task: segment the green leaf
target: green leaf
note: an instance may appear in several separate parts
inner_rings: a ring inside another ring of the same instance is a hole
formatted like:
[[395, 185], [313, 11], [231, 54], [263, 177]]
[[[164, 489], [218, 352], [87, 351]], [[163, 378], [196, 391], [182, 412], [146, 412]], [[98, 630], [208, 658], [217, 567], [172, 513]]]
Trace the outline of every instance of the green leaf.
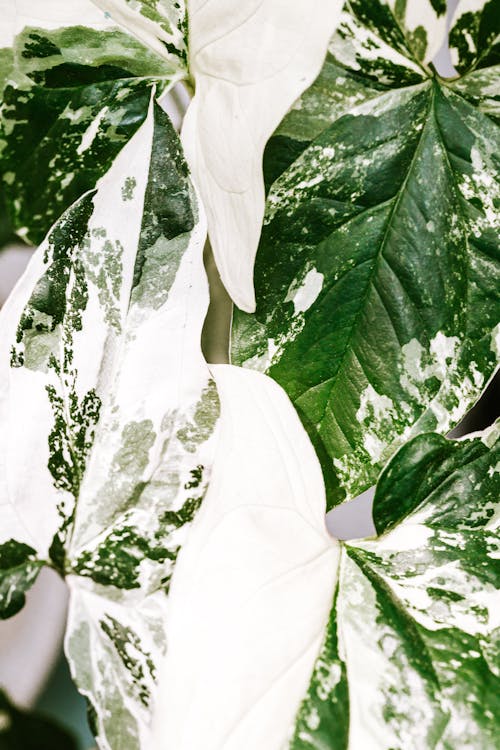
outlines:
[[81, 26], [54, 28], [26, 27], [13, 42], [14, 63], [4, 90], [0, 131], [1, 169], [4, 189], [14, 225], [19, 234], [35, 244], [40, 243], [50, 227], [66, 208], [89, 189], [94, 187], [99, 177], [107, 171], [116, 156], [146, 118], [152, 88], [156, 85], [157, 94], [171, 86], [183, 73], [157, 57], [133, 38], [116, 29], [97, 29]]
[[[232, 348], [233, 362], [267, 372], [284, 387], [297, 408], [321, 458], [328, 487], [330, 506], [360, 493], [375, 482], [381, 468], [404, 439], [421, 431], [434, 430], [445, 433], [455, 425], [479, 396], [495, 367], [498, 352], [495, 335], [499, 321], [498, 272], [499, 130], [492, 120], [439, 80], [381, 89], [376, 95], [370, 82], [366, 101], [334, 121], [311, 142], [271, 186], [255, 272], [257, 307], [254, 317], [235, 312]], [[266, 154], [272, 159], [273, 143]], [[360, 24], [360, 10], [353, 18]]]
[[131, 750], [147, 742], [154, 677], [150, 664], [157, 664], [163, 649], [169, 583], [180, 546], [204, 496], [210, 474], [218, 399], [200, 348], [201, 331], [208, 304], [208, 291], [202, 256], [207, 231], [175, 131], [161, 108], [155, 103], [153, 91], [147, 120], [122, 150], [95, 190], [82, 195], [55, 224], [0, 314], [0, 484], [4, 506], [1, 530], [34, 547], [38, 555], [68, 578], [71, 590], [67, 651], [76, 682], [95, 710], [99, 747], [120, 750], [126, 745]]
[[38, 714], [19, 710], [12, 705], [4, 692], [0, 690], [0, 750], [47, 750], [51, 747], [55, 750], [76, 750], [77, 744], [72, 736], [55, 724]]
[[[341, 570], [326, 636], [289, 747], [295, 750], [343, 750], [359, 748], [465, 748], [491, 750], [496, 747], [499, 704], [498, 650], [500, 646], [496, 593], [500, 579], [498, 531], [499, 448], [498, 427], [478, 438], [452, 443], [435, 434], [420, 435], [398, 452], [383, 473], [375, 497], [374, 514], [378, 528], [386, 530], [378, 539], [348, 543], [343, 546]], [[336, 724], [340, 713], [343, 717], [340, 727]]]
[[26, 544], [17, 542], [13, 539], [0, 544], [0, 619], [6, 619], [16, 614], [24, 606], [26, 593], [36, 580], [42, 564], [36, 559], [36, 551]]

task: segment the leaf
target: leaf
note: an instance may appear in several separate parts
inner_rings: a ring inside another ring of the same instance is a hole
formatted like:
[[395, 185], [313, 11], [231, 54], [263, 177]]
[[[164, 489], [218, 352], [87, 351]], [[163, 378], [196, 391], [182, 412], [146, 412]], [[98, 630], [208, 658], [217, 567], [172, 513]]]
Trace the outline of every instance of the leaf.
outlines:
[[[146, 118], [152, 87], [156, 85], [158, 93], [172, 85], [182, 74], [134, 39], [115, 28], [72, 26], [53, 27], [60, 3], [55, 3], [53, 16], [45, 9], [43, 24], [25, 26], [13, 42], [14, 61], [4, 90], [0, 134], [1, 166], [3, 183], [13, 222], [20, 235], [36, 244], [40, 243], [50, 227], [63, 211], [86, 191], [94, 187], [99, 177], [107, 171], [117, 154]], [[92, 13], [100, 18], [99, 10]]]
[[186, 5], [184, 0], [91, 0], [94, 4], [106, 12], [115, 22], [128, 30], [175, 69], [187, 68], [187, 44], [188, 30]]
[[14, 615], [25, 605], [25, 592], [32, 586], [38, 575], [42, 564], [36, 559], [36, 551], [25, 544], [10, 539], [0, 545], [0, 619], [6, 619]]
[[450, 47], [453, 61], [457, 69], [463, 76], [450, 84], [455, 91], [464, 97], [483, 112], [500, 124], [500, 94], [498, 90], [498, 80], [500, 73], [500, 23], [498, 9], [495, 2], [486, 2], [478, 0], [469, 0], [458, 4], [455, 16], [450, 33]]
[[267, 376], [225, 365], [211, 366], [221, 400], [221, 429], [210, 489], [181, 552], [172, 582], [167, 638], [170, 646], [162, 666], [155, 722], [155, 746], [239, 750], [257, 747], [324, 750], [459, 748], [494, 750], [498, 707], [498, 670], [499, 626], [496, 602], [500, 571], [498, 563], [499, 484], [499, 425], [465, 441], [450, 441], [432, 432], [415, 437], [395, 455], [380, 477], [373, 506], [379, 538], [342, 543], [328, 537], [324, 522], [325, 498], [318, 461], [287, 397]]
[[[325, 63], [315, 83], [301, 95], [279, 125], [267, 146], [264, 165], [268, 187], [326, 127], [356, 106], [394, 88], [421, 83], [427, 79], [426, 65], [440, 46], [445, 35], [446, 3], [421, 3], [412, 1], [403, 3], [367, 2], [363, 0], [353, 0], [345, 4], [338, 27], [330, 41]], [[414, 25], [417, 21], [420, 25], [418, 32]]]
[[498, 65], [500, 61], [500, 22], [497, 3], [493, 0], [459, 0], [452, 23], [449, 36], [449, 40], [452, 62], [461, 75], [473, 69], [480, 69]]
[[161, 671], [154, 746], [188, 750], [199, 748], [206, 750], [248, 750], [281, 748], [308, 682], [327, 622], [339, 553], [338, 546], [329, 538], [325, 525], [325, 495], [320, 468], [310, 442], [287, 396], [272, 380], [257, 373], [225, 365], [211, 366], [221, 401], [221, 429], [209, 491], [180, 554], [172, 582], [170, 615], [166, 633], [169, 646]]
[[182, 140], [188, 160], [207, 212], [210, 239], [221, 278], [230, 295], [240, 308], [251, 311], [255, 306], [252, 282], [253, 265], [264, 212], [264, 193], [262, 175], [262, 156], [266, 142], [293, 101], [315, 78], [323, 61], [328, 40], [339, 20], [341, 0], [329, 2], [253, 2], [236, 5], [229, 0], [208, 3], [192, 0], [189, 5], [189, 56], [190, 72], [195, 84], [195, 95], [187, 111], [182, 132]]
[[208, 304], [208, 289], [201, 256], [207, 232], [175, 131], [153, 96], [146, 121], [122, 150], [95, 190], [84, 194], [56, 223], [0, 314], [0, 487], [7, 504], [1, 521], [4, 532], [33, 547], [39, 560], [47, 561], [70, 580], [71, 600], [66, 645], [74, 679], [93, 707], [99, 748], [122, 750], [124, 729], [130, 750], [147, 742], [153, 680], [150, 665], [157, 663], [164, 648], [163, 631], [169, 582], [179, 549], [205, 493], [211, 470], [214, 428], [218, 415], [217, 395], [200, 348], [201, 329]]
[[329, 506], [354, 497], [373, 484], [386, 461], [408, 436], [427, 430], [449, 431], [476, 400], [493, 372], [497, 358], [495, 333], [499, 320], [498, 276], [499, 168], [496, 152], [500, 143], [499, 130], [490, 119], [438, 79], [407, 85], [405, 76], [400, 84], [374, 94], [372, 82], [365, 101], [339, 118], [317, 135], [273, 184], [268, 195], [266, 216], [255, 271], [257, 307], [254, 317], [235, 311], [232, 348], [233, 362], [267, 372], [283, 386], [296, 406], [321, 458], [328, 487]]
[[[382, 474], [375, 497], [374, 514], [378, 528], [386, 531], [377, 539], [348, 543], [343, 548], [341, 570], [327, 633], [305, 700], [301, 707], [290, 748], [294, 750], [369, 748], [466, 748], [488, 750], [496, 748], [499, 685], [498, 652], [500, 645], [496, 593], [500, 576], [498, 561], [498, 465], [499, 456], [498, 427], [478, 438], [452, 443], [435, 434], [420, 435], [399, 451]], [[349, 715], [349, 723], [336, 730], [339, 714]]]
[[35, 713], [20, 711], [11, 704], [4, 692], [0, 690], [0, 750], [47, 750], [47, 748], [57, 748], [57, 750], [76, 750], [77, 745], [73, 737], [57, 725]]

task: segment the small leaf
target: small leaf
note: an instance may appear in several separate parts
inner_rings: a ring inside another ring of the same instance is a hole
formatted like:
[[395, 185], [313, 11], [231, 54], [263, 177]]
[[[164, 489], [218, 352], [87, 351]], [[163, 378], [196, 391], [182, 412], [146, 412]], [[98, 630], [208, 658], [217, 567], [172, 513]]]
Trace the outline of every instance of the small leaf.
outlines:
[[35, 550], [26, 544], [10, 539], [0, 545], [0, 619], [6, 619], [16, 614], [24, 607], [26, 593], [35, 581], [42, 566], [41, 562], [37, 559]]

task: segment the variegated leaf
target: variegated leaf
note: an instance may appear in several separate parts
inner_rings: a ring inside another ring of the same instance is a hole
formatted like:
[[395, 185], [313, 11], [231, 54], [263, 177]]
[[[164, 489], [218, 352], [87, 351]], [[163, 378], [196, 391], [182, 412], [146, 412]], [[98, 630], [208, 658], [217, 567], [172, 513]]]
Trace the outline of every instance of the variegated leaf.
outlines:
[[457, 71], [461, 74], [474, 70], [496, 66], [497, 70], [500, 63], [500, 17], [498, 0], [459, 0], [450, 31], [449, 40], [452, 62]]
[[243, 309], [251, 311], [255, 306], [252, 278], [253, 266], [264, 213], [264, 189], [262, 173], [262, 156], [266, 142], [293, 101], [314, 80], [322, 64], [329, 39], [340, 18], [341, 0], [307, 2], [296, 0], [292, 3], [273, 0], [236, 4], [230, 0], [210, 2], [192, 0], [189, 4], [189, 70], [195, 85], [195, 95], [186, 115], [182, 135], [186, 155], [206, 207], [211, 243], [222, 280], [233, 300]]
[[204, 495], [210, 472], [214, 426], [218, 415], [217, 396], [200, 349], [201, 330], [209, 299], [202, 258], [206, 232], [177, 136], [164, 112], [155, 104], [153, 92], [147, 120], [120, 153], [95, 190], [84, 194], [56, 223], [0, 314], [0, 483], [3, 504], [2, 533], [36, 549], [38, 555], [70, 579], [71, 597], [67, 646], [73, 676], [94, 709], [100, 750], [121, 750], [126, 748], [142, 748], [147, 742], [154, 676], [151, 665], [157, 663], [164, 648], [163, 628], [169, 582], [179, 548]]
[[367, 747], [373, 750], [439, 748], [495, 750], [498, 741], [500, 623], [497, 592], [500, 581], [498, 524], [500, 479], [498, 428], [481, 437], [452, 443], [435, 434], [421, 434], [398, 452], [382, 475], [375, 498], [374, 513], [377, 528], [383, 532], [378, 539], [348, 543], [343, 548], [340, 574], [326, 636], [289, 745], [291, 750], [356, 750]]
[[[498, 356], [497, 332], [500, 319], [498, 227], [500, 223], [499, 130], [492, 120], [439, 80], [428, 81], [375, 93], [371, 83], [366, 101], [325, 128], [271, 186], [255, 273], [257, 311], [253, 317], [236, 311], [233, 328], [232, 361], [270, 373], [287, 391], [300, 413], [322, 460], [331, 505], [355, 496], [375, 482], [384, 463], [407, 436], [429, 429], [447, 433], [477, 399], [494, 369]], [[280, 173], [280, 153], [271, 171]], [[273, 143], [266, 154], [272, 161]]]
[[170, 66], [177, 70], [183, 70], [187, 74], [187, 57], [188, 29], [187, 10], [185, 0], [90, 0], [118, 24], [127, 29], [143, 43], [156, 53]]
[[[268, 145], [264, 165], [268, 187], [292, 163], [314, 138], [338, 118], [360, 104], [395, 88], [422, 83], [427, 77], [426, 63], [430, 60], [444, 37], [445, 29], [446, 3], [437, 3], [434, 10], [430, 4], [413, 0], [403, 3], [390, 3], [383, 1], [349, 0], [345, 3], [338, 28], [330, 41], [325, 63], [316, 81], [295, 103], [278, 127]], [[418, 31], [407, 26], [417, 21], [423, 24]]]
[[168, 650], [160, 677], [154, 747], [181, 750], [280, 750], [304, 694], [328, 619], [339, 554], [338, 545], [330, 539], [325, 526], [325, 495], [320, 468], [308, 438], [286, 394], [268, 377], [226, 364], [211, 367], [221, 400], [221, 428], [210, 488], [181, 553], [172, 581], [170, 618], [167, 624]]
[[466, 98], [483, 112], [500, 124], [500, 9], [497, 2], [482, 0], [464, 0], [459, 3], [450, 34], [450, 45], [454, 64], [458, 71], [466, 74], [450, 84], [455, 91]]
[[[13, 55], [12, 65], [1, 73], [7, 84], [3, 90], [0, 123], [0, 166], [4, 189], [14, 225], [20, 235], [37, 245], [64, 210], [87, 190], [93, 188], [99, 177], [106, 172], [116, 155], [145, 119], [153, 84], [159, 93], [174, 83], [182, 74], [179, 70], [162, 60], [133, 38], [113, 27], [88, 0], [73, 4], [72, 13], [60, 14], [67, 3], [58, 0], [29, 15], [21, 11], [16, 19], [17, 36], [12, 42], [12, 49], [4, 52]], [[86, 17], [93, 26], [75, 25], [84, 23]]]
[[11, 539], [0, 544], [0, 620], [9, 618], [18, 612], [24, 605], [26, 592], [36, 580], [42, 564], [37, 558], [35, 550], [27, 545]]

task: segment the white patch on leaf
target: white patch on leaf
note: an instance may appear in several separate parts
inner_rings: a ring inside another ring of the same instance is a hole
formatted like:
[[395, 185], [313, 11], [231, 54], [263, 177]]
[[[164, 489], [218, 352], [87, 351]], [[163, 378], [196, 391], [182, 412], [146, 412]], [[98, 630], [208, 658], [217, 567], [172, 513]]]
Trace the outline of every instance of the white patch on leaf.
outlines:
[[105, 117], [108, 111], [108, 107], [106, 105], [92, 121], [82, 136], [81, 142], [76, 151], [80, 155], [90, 148], [98, 132], [100, 124]]
[[307, 311], [313, 304], [321, 292], [324, 280], [324, 275], [320, 273], [313, 267], [306, 274], [298, 287], [292, 284], [284, 301], [293, 303], [295, 315], [299, 313]]

